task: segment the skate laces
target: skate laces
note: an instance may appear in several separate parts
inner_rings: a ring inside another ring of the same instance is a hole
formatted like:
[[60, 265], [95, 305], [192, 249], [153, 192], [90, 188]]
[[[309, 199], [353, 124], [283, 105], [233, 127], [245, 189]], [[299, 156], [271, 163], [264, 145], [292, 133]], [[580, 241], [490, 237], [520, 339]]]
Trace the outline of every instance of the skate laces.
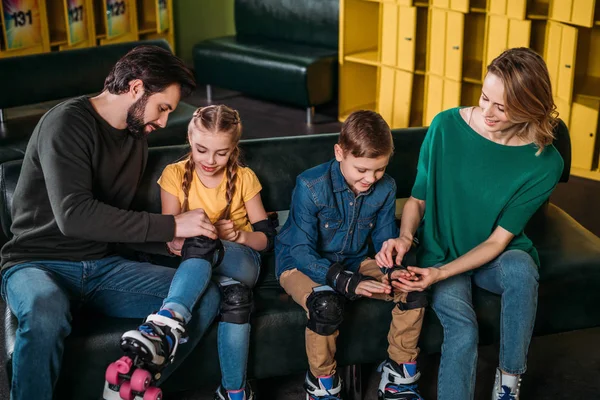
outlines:
[[503, 385], [502, 384], [501, 389], [504, 391], [498, 399], [499, 400], [516, 400], [515, 394], [513, 394], [511, 388], [507, 386]]
[[[411, 385], [407, 385], [397, 384], [399, 385], [392, 384], [388, 384], [384, 390], [389, 391], [393, 393], [404, 393], [408, 392], [418, 396], [417, 399], [422, 400], [424, 399], [420, 396], [420, 395], [417, 390], [419, 385], [415, 384]], [[514, 398], [510, 399], [500, 399], [503, 400], [514, 400]]]
[[152, 339], [157, 340], [157, 339], [161, 341], [166, 340], [168, 347], [168, 353], [170, 353], [174, 345], [173, 338], [155, 324], [151, 322], [146, 322], [138, 327], [138, 331], [140, 331], [143, 335]]
[[340, 400], [340, 397], [336, 396], [337, 395], [332, 395], [318, 396], [310, 395], [311, 399], [312, 400]]

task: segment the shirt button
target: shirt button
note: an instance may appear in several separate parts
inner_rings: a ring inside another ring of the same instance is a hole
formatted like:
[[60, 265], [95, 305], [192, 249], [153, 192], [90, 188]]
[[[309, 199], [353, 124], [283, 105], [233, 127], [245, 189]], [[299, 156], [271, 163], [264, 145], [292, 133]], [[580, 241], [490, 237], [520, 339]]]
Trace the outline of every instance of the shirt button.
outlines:
[[352, 206], [353, 206], [353, 202], [350, 202], [349, 205]]
[[372, 227], [373, 227], [373, 223], [370, 223], [369, 226]]
[[353, 233], [353, 230], [350, 230], [349, 233]]
[[329, 225], [327, 222], [325, 225], [325, 228], [328, 228], [329, 226]]

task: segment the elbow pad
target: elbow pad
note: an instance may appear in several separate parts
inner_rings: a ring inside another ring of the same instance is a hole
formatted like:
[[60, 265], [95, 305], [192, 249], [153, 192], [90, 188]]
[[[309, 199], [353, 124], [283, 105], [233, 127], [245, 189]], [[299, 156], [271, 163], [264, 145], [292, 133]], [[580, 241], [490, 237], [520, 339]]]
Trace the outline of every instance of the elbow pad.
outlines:
[[268, 218], [257, 222], [252, 225], [254, 232], [261, 232], [265, 234], [267, 239], [267, 247], [261, 252], [268, 252], [273, 250], [274, 246], [274, 240], [277, 233], [276, 229], [279, 224], [278, 218], [276, 213], [269, 213]]

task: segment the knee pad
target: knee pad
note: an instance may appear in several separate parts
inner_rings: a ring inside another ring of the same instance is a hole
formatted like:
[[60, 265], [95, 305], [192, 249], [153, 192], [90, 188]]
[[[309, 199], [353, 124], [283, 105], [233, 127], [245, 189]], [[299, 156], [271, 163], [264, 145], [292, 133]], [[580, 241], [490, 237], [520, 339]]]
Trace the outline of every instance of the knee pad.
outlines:
[[249, 323], [253, 304], [252, 289], [242, 283], [232, 280], [220, 284], [222, 295], [222, 300], [220, 309], [221, 317], [221, 321], [237, 324], [244, 324]]
[[309, 312], [309, 316], [307, 328], [320, 335], [327, 336], [332, 334], [336, 331], [343, 320], [343, 315], [345, 302], [345, 298], [326, 285], [314, 289], [307, 299], [306, 305]]
[[398, 308], [403, 311], [427, 307], [429, 303], [428, 298], [427, 292], [409, 292], [406, 297], [406, 301], [397, 303]]
[[217, 267], [222, 261], [224, 254], [224, 248], [220, 239], [210, 239], [205, 236], [194, 237], [185, 239], [181, 252], [182, 256], [182, 261], [192, 258], [199, 258], [210, 262], [213, 267]]

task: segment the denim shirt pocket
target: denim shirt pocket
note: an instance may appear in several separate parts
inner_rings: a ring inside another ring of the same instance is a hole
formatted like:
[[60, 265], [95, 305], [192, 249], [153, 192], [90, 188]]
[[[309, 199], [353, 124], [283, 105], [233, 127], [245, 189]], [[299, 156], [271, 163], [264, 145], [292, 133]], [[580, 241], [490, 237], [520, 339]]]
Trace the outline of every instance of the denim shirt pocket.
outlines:
[[324, 248], [331, 243], [342, 223], [342, 219], [324, 218], [319, 222], [319, 228], [320, 244], [321, 248]]
[[367, 240], [370, 234], [373, 230], [375, 226], [376, 222], [376, 214], [371, 216], [359, 219], [357, 222], [357, 227], [359, 238], [359, 243], [365, 243]]

